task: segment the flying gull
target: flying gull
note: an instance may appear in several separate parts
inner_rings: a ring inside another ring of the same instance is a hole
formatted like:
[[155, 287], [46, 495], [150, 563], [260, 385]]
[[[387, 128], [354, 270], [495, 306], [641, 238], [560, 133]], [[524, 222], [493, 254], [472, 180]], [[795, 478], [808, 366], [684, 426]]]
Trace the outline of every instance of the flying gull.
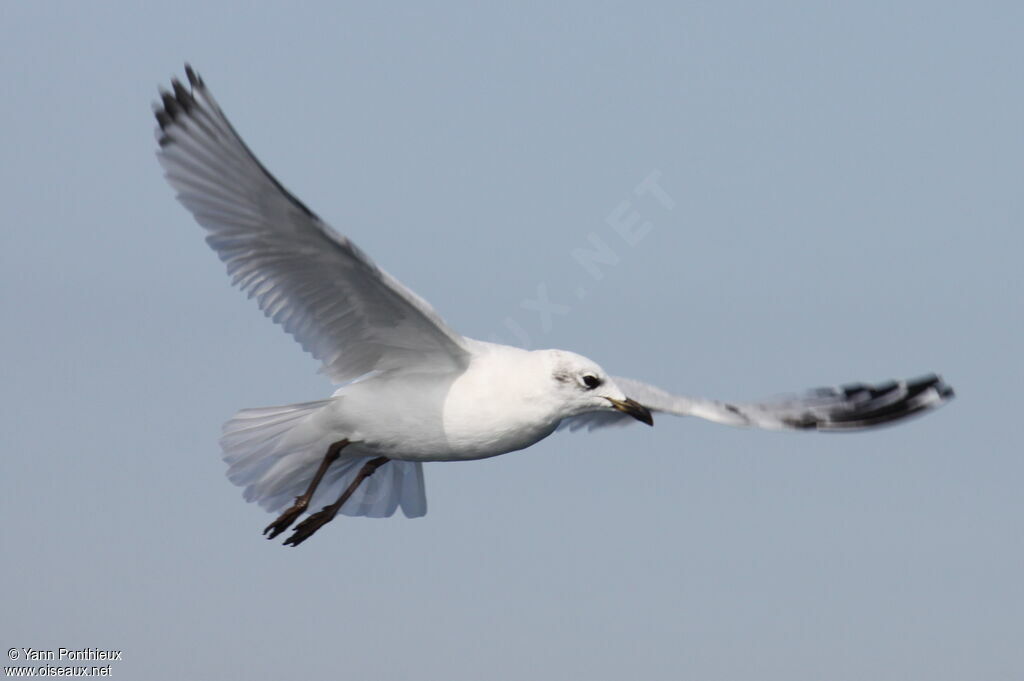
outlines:
[[280, 515], [263, 531], [271, 539], [286, 531], [311, 507], [324, 506], [298, 523], [284, 544], [297, 546], [340, 513], [352, 516], [388, 517], [400, 507], [408, 518], [427, 513], [422, 462], [476, 460], [523, 449], [562, 429], [596, 428], [639, 421], [653, 426], [653, 412], [697, 417], [732, 426], [837, 432], [863, 429], [891, 423], [942, 405], [954, 396], [951, 388], [935, 375], [874, 385], [852, 384], [764, 402], [736, 403], [676, 395], [636, 380], [611, 376], [592, 360], [564, 350], [527, 350], [463, 337], [448, 326], [427, 302], [385, 272], [346, 237], [332, 229], [267, 171], [236, 132], [197, 73], [186, 64], [188, 88], [175, 78], [156, 106], [158, 158], [178, 198], [207, 232], [206, 241], [225, 264], [232, 283], [254, 298], [266, 316], [279, 324], [322, 364], [322, 371], [340, 387], [329, 399], [277, 407], [243, 409], [224, 425], [221, 443], [230, 481], [244, 488], [244, 498]]

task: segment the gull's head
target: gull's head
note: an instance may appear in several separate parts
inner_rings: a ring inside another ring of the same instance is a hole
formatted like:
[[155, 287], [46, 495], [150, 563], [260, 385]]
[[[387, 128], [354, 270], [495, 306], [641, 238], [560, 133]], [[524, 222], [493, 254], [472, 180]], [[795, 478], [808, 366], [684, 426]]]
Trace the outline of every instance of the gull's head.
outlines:
[[617, 411], [627, 414], [648, 425], [653, 425], [653, 418], [649, 409], [626, 396], [622, 391], [599, 365], [586, 357], [566, 351], [558, 350], [540, 351], [545, 354], [546, 367], [550, 373], [551, 382], [564, 408], [563, 418], [591, 412], [606, 411]]

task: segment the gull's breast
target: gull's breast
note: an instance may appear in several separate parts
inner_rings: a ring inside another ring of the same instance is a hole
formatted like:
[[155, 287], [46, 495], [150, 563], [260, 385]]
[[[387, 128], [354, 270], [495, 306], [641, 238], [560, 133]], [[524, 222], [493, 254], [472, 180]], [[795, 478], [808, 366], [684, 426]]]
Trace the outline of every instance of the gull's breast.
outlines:
[[522, 378], [530, 374], [509, 367], [507, 362], [482, 362], [473, 365], [452, 383], [444, 401], [443, 418], [444, 432], [451, 460], [485, 458], [525, 448], [550, 435], [555, 429], [559, 420], [540, 390]]

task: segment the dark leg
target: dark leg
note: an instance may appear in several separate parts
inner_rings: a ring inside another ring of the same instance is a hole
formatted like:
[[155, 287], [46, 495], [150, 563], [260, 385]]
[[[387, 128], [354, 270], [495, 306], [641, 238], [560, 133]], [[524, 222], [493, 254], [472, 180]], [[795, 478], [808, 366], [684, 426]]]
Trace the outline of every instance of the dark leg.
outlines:
[[330, 445], [326, 454], [308, 488], [304, 494], [296, 498], [295, 503], [281, 514], [277, 519], [265, 528], [264, 535], [269, 533], [268, 539], [272, 539], [287, 529], [306, 509], [315, 491], [329, 467], [339, 456], [341, 450], [350, 443], [346, 438]]
[[377, 457], [364, 464], [357, 474], [354, 480], [340, 496], [336, 502], [309, 516], [294, 529], [292, 536], [285, 541], [284, 545], [298, 546], [302, 542], [310, 537], [321, 527], [332, 520], [342, 506], [351, 496], [365, 479], [370, 476], [381, 466], [390, 460], [385, 457]]

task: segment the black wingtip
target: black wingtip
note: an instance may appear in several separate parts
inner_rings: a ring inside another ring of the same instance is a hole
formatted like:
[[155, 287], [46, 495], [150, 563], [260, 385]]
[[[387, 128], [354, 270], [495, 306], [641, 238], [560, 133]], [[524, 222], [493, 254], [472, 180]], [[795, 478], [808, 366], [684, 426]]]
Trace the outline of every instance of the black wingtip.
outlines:
[[832, 413], [818, 425], [818, 429], [829, 430], [856, 429], [896, 422], [905, 418], [939, 407], [954, 396], [954, 391], [938, 374], [932, 373], [902, 382], [888, 382], [874, 386], [859, 384], [841, 387], [842, 394], [851, 402], [843, 411]]
[[185, 62], [184, 66], [186, 75], [190, 85], [195, 88], [202, 88], [204, 84], [203, 80], [193, 68], [189, 62]]
[[181, 108], [172, 94], [161, 88], [159, 92], [164, 111], [171, 121], [175, 120], [178, 115], [181, 111]]
[[[252, 162], [256, 164], [270, 182], [287, 197], [297, 209], [312, 219], [320, 220], [308, 207], [283, 187], [280, 183], [256, 158], [241, 139], [205, 89], [205, 82], [189, 62], [185, 62], [185, 72], [191, 91], [176, 78], [171, 79], [172, 93], [163, 88], [159, 89], [159, 100], [154, 109], [154, 114], [162, 132], [158, 137], [158, 143], [162, 149], [176, 143], [176, 137], [180, 132], [185, 135], [193, 134], [192, 128], [200, 131], [209, 140], [216, 145], [224, 136], [233, 138], [233, 143], [244, 149]], [[177, 129], [180, 124], [182, 131]]]
[[172, 120], [163, 108], [155, 107], [154, 110], [154, 114], [162, 131], [165, 130], [171, 124]]
[[934, 387], [940, 397], [944, 401], [951, 399], [955, 397], [955, 392], [952, 386], [946, 383], [940, 375], [933, 373], [927, 376], [932, 379], [931, 386]]
[[936, 373], [930, 373], [908, 382], [908, 388], [912, 393], [917, 394], [930, 388], [935, 390], [939, 397], [944, 401], [946, 401], [955, 397], [955, 392], [952, 386], [946, 383], [940, 375]]
[[194, 97], [192, 95], [181, 83], [177, 78], [172, 78], [172, 86], [175, 99], [185, 112], [190, 112], [191, 111], [195, 103]]
[[[166, 146], [173, 141], [169, 134], [166, 134], [169, 127], [179, 119], [183, 113], [188, 115], [199, 105], [192, 90], [185, 87], [177, 77], [171, 77], [171, 92], [162, 87], [158, 89], [160, 101], [154, 107], [154, 115], [163, 134], [159, 139], [160, 146]], [[202, 81], [191, 66], [186, 63], [186, 75], [193, 90], [202, 86]]]

